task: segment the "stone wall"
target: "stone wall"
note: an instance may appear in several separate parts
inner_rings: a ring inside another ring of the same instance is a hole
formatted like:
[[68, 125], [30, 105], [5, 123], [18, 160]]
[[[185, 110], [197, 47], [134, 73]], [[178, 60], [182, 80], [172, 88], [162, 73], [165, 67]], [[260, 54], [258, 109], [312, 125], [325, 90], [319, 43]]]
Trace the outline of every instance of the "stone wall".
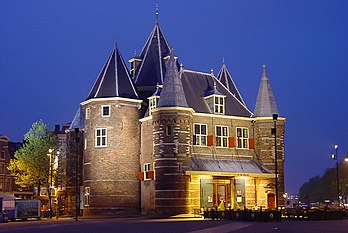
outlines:
[[[83, 110], [90, 109], [90, 119], [85, 119], [85, 135], [84, 168], [84, 187], [90, 187], [90, 204], [84, 208], [84, 215], [108, 215], [134, 213], [139, 212], [140, 202], [140, 188], [137, 176], [139, 171], [140, 132], [139, 117], [139, 103], [131, 100], [129, 102], [125, 100], [103, 99], [103, 101], [93, 100], [83, 104]], [[97, 128], [107, 128], [107, 147], [96, 147], [95, 137]], [[110, 117], [101, 117], [102, 105], [110, 105]]]

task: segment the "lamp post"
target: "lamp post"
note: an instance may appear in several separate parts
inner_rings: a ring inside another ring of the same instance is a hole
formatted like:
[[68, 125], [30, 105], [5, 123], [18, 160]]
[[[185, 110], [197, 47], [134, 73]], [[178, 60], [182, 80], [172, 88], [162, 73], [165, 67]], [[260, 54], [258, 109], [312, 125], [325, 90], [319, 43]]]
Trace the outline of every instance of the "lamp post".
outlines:
[[336, 143], [334, 147], [335, 149], [335, 154], [332, 154], [332, 159], [336, 160], [336, 179], [337, 193], [337, 197], [338, 205], [340, 206], [339, 190], [339, 177], [338, 162], [338, 146]]
[[50, 178], [50, 183], [48, 191], [49, 195], [49, 218], [52, 219], [52, 198], [51, 194], [52, 184], [52, 179], [53, 175], [51, 174], [53, 174], [52, 169], [53, 171], [52, 164], [52, 157], [54, 149], [49, 149], [48, 152], [50, 152], [46, 155], [48, 155], [50, 159], [49, 162]]
[[272, 128], [272, 133], [274, 136], [274, 147], [275, 165], [275, 179], [276, 199], [276, 209], [278, 212], [278, 166], [277, 149], [277, 137], [276, 128], [277, 124], [278, 114], [273, 114], [274, 128]]
[[78, 221], [79, 209], [79, 194], [78, 177], [78, 160], [79, 144], [80, 140], [79, 135], [79, 128], [75, 128], [75, 135], [76, 147], [75, 164], [75, 216], [75, 220]]

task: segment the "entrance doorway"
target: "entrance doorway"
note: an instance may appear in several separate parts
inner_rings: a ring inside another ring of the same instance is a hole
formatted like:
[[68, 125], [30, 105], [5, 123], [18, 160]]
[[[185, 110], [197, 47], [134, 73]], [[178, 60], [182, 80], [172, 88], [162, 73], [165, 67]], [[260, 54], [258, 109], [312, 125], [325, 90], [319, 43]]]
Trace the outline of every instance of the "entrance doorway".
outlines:
[[267, 196], [267, 205], [269, 209], [274, 209], [276, 208], [275, 201], [275, 194], [271, 193], [270, 192]]
[[228, 192], [228, 184], [215, 184], [214, 195], [214, 205], [218, 207], [218, 209], [225, 210], [229, 203]]

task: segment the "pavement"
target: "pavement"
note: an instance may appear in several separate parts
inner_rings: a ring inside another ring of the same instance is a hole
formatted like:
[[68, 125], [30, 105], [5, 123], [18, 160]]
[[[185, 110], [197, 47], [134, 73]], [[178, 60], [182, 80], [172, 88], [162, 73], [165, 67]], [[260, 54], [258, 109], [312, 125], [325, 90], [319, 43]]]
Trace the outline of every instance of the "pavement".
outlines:
[[23, 233], [43, 233], [47, 232], [52, 233], [56, 233], [60, 232], [69, 233], [86, 232], [90, 233], [97, 232], [95, 233], [112, 232], [133, 233], [142, 232], [140, 233], [153, 232], [178, 233], [182, 232], [193, 233], [226, 233], [230, 232], [237, 233], [293, 233], [348, 233], [348, 220], [312, 221], [299, 221], [285, 220], [278, 222], [243, 222], [216, 220], [216, 221], [200, 218], [196, 218], [191, 215], [180, 215], [167, 218], [157, 218], [155, 219], [143, 217], [131, 218], [105, 218], [92, 219], [82, 218], [77, 221], [73, 218], [45, 219], [37, 221], [23, 221], [4, 223], [0, 223], [0, 232]]

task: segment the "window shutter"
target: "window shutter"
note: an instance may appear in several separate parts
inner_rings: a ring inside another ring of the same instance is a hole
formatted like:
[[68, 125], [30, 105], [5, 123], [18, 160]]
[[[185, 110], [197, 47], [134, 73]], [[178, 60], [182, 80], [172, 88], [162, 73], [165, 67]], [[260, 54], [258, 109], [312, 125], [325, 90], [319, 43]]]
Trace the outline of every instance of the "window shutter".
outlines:
[[207, 138], [207, 146], [213, 146], [213, 135], [208, 135]]
[[229, 137], [229, 147], [231, 148], [235, 147], [235, 138], [233, 137]]
[[144, 172], [138, 172], [138, 180], [144, 180]]
[[154, 179], [154, 171], [148, 171], [147, 174], [147, 178], [152, 179]]
[[255, 149], [255, 145], [254, 138], [250, 138], [249, 141], [249, 148], [251, 149]]

